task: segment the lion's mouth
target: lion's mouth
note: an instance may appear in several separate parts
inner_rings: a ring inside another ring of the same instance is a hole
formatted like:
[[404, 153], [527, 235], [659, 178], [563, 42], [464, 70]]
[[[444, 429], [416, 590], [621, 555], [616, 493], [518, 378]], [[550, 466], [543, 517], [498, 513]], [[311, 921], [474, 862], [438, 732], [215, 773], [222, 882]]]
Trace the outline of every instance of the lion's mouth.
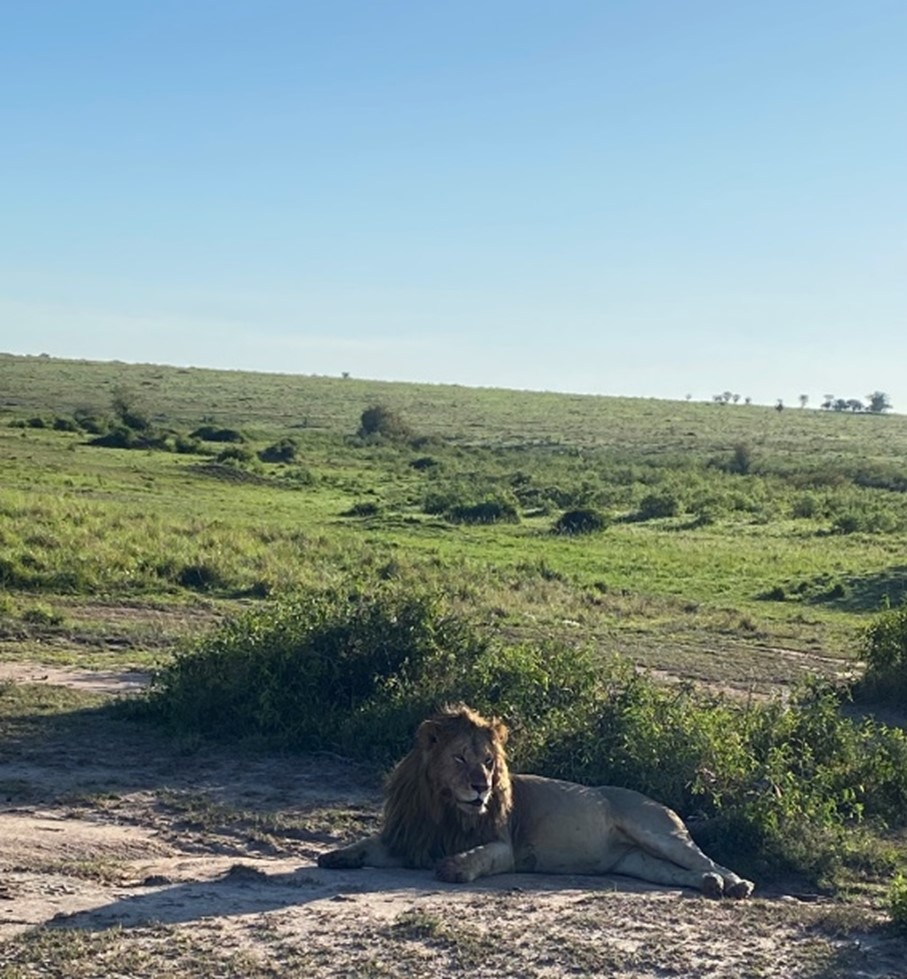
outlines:
[[488, 796], [479, 796], [469, 800], [457, 799], [459, 805], [464, 811], [477, 814], [481, 814], [485, 812], [489, 800]]

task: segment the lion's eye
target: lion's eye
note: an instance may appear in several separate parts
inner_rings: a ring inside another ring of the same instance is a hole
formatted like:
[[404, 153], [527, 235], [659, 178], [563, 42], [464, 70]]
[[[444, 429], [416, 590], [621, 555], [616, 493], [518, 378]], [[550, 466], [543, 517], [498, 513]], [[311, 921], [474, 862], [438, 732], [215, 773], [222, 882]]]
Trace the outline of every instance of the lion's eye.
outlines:
[[485, 760], [485, 766], [489, 768], [493, 766], [494, 762], [493, 756], [488, 755]]
[[459, 754], [454, 756], [454, 760], [459, 764], [466, 765], [466, 760], [464, 756]]

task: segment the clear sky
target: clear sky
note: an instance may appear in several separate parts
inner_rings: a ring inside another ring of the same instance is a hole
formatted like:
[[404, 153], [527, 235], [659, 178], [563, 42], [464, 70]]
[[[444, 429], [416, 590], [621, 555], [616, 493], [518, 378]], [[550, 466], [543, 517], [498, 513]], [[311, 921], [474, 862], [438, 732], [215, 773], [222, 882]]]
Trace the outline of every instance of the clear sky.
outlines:
[[0, 1], [0, 351], [74, 357], [580, 392], [705, 399], [727, 389], [766, 404], [886, 391], [899, 412], [907, 409], [907, 4], [903, 0], [19, 0]]

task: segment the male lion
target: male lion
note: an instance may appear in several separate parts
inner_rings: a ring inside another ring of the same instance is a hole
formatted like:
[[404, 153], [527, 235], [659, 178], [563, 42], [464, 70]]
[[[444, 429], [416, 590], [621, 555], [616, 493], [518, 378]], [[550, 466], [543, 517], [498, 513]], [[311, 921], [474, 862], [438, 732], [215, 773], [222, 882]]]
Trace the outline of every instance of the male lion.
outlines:
[[670, 809], [632, 790], [609, 786], [593, 788], [533, 775], [509, 775], [504, 748], [508, 730], [499, 720], [488, 721], [464, 705], [442, 709], [419, 726], [414, 747], [397, 765], [387, 781], [383, 828], [379, 834], [322, 855], [318, 865], [331, 868], [388, 867], [435, 868], [438, 878], [451, 882], [470, 882], [479, 877], [510, 872], [590, 874], [617, 873], [664, 885], [694, 887], [713, 897], [745, 898], [752, 893], [753, 884], [711, 860], [695, 845], [680, 817]]

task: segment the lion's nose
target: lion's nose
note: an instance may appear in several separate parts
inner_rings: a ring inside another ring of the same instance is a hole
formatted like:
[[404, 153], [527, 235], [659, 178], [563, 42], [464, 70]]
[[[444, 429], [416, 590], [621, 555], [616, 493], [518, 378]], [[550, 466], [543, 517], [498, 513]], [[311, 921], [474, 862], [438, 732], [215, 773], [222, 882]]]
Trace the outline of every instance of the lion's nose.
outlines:
[[489, 784], [485, 781], [475, 781], [470, 784], [472, 788], [477, 794], [482, 795], [486, 794], [489, 790]]

